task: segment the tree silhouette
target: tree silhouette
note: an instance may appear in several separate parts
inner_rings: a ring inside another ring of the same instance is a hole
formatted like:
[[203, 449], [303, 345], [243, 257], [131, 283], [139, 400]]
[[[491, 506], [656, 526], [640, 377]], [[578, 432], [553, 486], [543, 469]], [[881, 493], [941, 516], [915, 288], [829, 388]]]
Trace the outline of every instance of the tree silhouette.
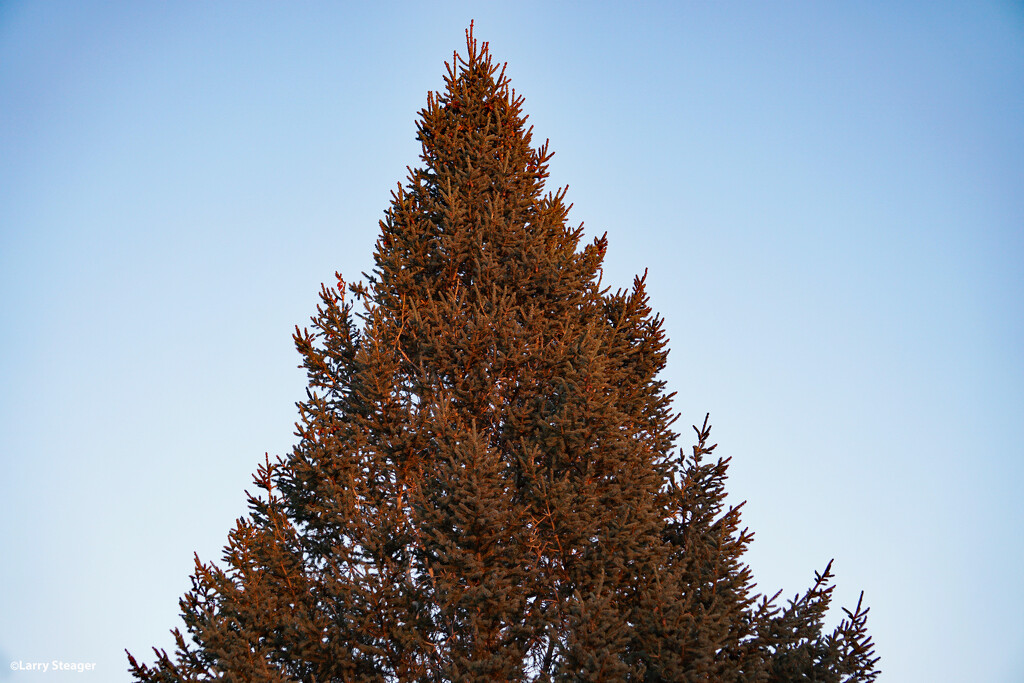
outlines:
[[606, 237], [581, 246], [582, 227], [568, 227], [564, 190], [546, 194], [548, 146], [532, 147], [520, 96], [469, 29], [466, 54], [448, 63], [444, 93], [431, 94], [417, 124], [423, 163], [393, 193], [365, 282], [324, 287], [312, 327], [294, 333], [310, 381], [292, 454], [260, 465], [248, 516], [236, 522], [220, 564], [196, 562], [191, 591], [180, 601], [186, 632], [175, 630], [176, 652], [155, 651], [155, 665], [140, 664], [129, 654], [131, 672], [138, 681], [640, 681], [872, 681], [878, 674], [861, 604], [830, 634], [822, 630], [832, 588], [830, 566], [786, 608], [754, 593], [751, 572], [740, 560], [753, 535], [741, 527], [740, 510], [725, 504], [727, 460], [715, 459], [706, 418], [689, 457], [675, 451], [671, 397], [658, 377], [668, 354], [661, 321], [650, 308], [642, 276], [627, 290], [612, 292], [600, 284]]

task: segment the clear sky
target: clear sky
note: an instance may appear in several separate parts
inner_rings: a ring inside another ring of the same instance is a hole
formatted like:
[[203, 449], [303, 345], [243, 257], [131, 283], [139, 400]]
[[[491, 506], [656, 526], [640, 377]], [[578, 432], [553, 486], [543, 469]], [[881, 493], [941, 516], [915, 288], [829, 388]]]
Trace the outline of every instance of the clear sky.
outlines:
[[[418, 158], [414, 121], [472, 19], [525, 100], [538, 140], [551, 139], [553, 186], [568, 184], [573, 220], [610, 239], [605, 282], [624, 287], [646, 267], [653, 306], [665, 316], [672, 351], [666, 373], [685, 427], [710, 411], [720, 454], [733, 457], [730, 488], [757, 537], [748, 558], [763, 591], [796, 594], [834, 556], [838, 603], [852, 605], [863, 588], [885, 681], [1024, 681], [1024, 535], [1024, 6], [1019, 2], [324, 3], [68, 2], [0, 3], [0, 661], [0, 680], [126, 681], [124, 647], [150, 660], [149, 645], [168, 647], [194, 558], [217, 559], [263, 453], [287, 453], [305, 382], [289, 335], [314, 312], [320, 283], [365, 272], [388, 195]], [[96, 662], [92, 675], [10, 672], [8, 661]]]

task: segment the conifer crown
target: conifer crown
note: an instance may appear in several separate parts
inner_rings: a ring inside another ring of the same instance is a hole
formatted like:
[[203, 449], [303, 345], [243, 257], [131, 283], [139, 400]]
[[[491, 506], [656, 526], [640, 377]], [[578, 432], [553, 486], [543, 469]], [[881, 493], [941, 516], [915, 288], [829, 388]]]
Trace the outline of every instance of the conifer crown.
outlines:
[[753, 535], [741, 526], [739, 508], [724, 505], [728, 459], [715, 458], [706, 417], [690, 456], [675, 451], [671, 397], [659, 376], [669, 353], [661, 319], [650, 309], [643, 276], [628, 290], [612, 291], [600, 283], [606, 236], [581, 247], [582, 226], [570, 227], [564, 189], [547, 193], [549, 145], [533, 147], [522, 100], [469, 28], [465, 52], [446, 64], [444, 91], [430, 94], [417, 124], [422, 162], [392, 194], [365, 282], [322, 287], [316, 316], [293, 336], [309, 381], [292, 452], [258, 467], [249, 513], [232, 530], [220, 564], [196, 561], [192, 590], [180, 601], [187, 636], [175, 629], [176, 652], [156, 651], [152, 667], [128, 658], [138, 681], [787, 681], [872, 681], [878, 674], [861, 604], [831, 634], [822, 631], [831, 592], [831, 562], [809, 590], [784, 607], [755, 593], [750, 570], [741, 558]]

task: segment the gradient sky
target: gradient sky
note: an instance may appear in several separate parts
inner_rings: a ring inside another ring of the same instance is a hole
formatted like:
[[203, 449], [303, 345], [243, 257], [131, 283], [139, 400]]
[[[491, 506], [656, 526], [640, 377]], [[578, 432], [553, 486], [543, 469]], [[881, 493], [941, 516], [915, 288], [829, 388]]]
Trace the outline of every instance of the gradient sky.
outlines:
[[[624, 287], [646, 267], [652, 303], [665, 317], [672, 351], [666, 375], [686, 427], [710, 412], [720, 455], [732, 457], [730, 489], [757, 538], [747, 558], [763, 591], [793, 596], [834, 556], [838, 604], [852, 606], [863, 589], [885, 681], [1024, 681], [1024, 540], [1024, 6], [1020, 2], [678, 3], [329, 3], [67, 2], [0, 3], [0, 558], [0, 680], [126, 681], [124, 647], [150, 661], [149, 646], [169, 647], [195, 554], [217, 560], [262, 454], [287, 453], [305, 382], [289, 335], [315, 311], [320, 283], [365, 272], [388, 195], [418, 158], [414, 121], [472, 20], [523, 96], [538, 141], [552, 140], [552, 186], [568, 184], [573, 220], [610, 239], [604, 283]], [[9, 671], [8, 661], [96, 661], [95, 674], [30, 674]]]

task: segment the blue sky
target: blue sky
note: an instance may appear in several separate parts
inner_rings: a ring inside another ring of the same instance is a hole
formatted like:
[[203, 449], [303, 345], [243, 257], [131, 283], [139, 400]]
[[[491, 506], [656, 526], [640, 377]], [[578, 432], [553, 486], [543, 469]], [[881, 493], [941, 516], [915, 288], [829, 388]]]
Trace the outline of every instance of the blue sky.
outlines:
[[763, 591], [795, 594], [834, 556], [839, 604], [852, 605], [863, 588], [885, 681], [1024, 681], [1022, 604], [1024, 429], [1024, 8], [1019, 2], [695, 3], [243, 3], [5, 2], [0, 7], [0, 501], [0, 680], [48, 680], [59, 675], [10, 672], [7, 661], [96, 661], [98, 670], [75, 681], [125, 681], [123, 647], [144, 656], [150, 645], [168, 647], [194, 557], [217, 559], [263, 453], [287, 453], [305, 382], [289, 335], [314, 312], [320, 283], [369, 270], [378, 221], [407, 165], [418, 163], [414, 120], [472, 18], [524, 98], [537, 139], [552, 141], [552, 186], [568, 184], [573, 220], [610, 239], [604, 282], [625, 287], [646, 267], [653, 306], [665, 316], [672, 351], [666, 375], [685, 425], [710, 412], [720, 454], [732, 457], [730, 488], [756, 538], [748, 559]]

